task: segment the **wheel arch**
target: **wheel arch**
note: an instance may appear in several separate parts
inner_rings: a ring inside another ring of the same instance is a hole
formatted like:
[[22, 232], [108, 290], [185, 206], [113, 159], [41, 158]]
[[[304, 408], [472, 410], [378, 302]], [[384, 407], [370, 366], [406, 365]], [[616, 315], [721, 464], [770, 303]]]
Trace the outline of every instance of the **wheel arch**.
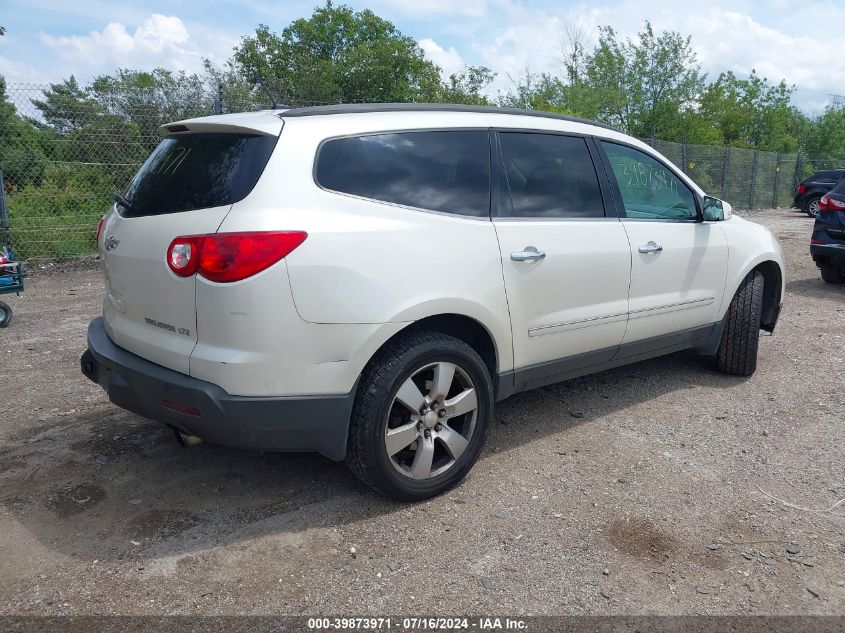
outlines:
[[807, 190], [803, 195], [802, 206], [802, 210], [806, 208], [810, 201], [814, 198], [820, 198], [824, 196], [829, 190], [821, 188], [815, 187]]
[[766, 260], [757, 264], [752, 270], [760, 271], [763, 274], [764, 280], [763, 303], [761, 315], [761, 329], [771, 332], [773, 331], [779, 315], [780, 307], [782, 302], [783, 272], [780, 266], [774, 260]]
[[441, 313], [424, 317], [408, 323], [405, 327], [394, 333], [380, 344], [370, 356], [364, 367], [368, 366], [378, 355], [380, 351], [398, 338], [416, 332], [422, 331], [435, 332], [448, 335], [463, 341], [475, 350], [481, 357], [490, 374], [494, 387], [497, 392], [497, 378], [501, 359], [501, 354], [491, 330], [477, 319], [463, 314], [455, 313]]
[[730, 290], [726, 295], [723, 306], [726, 313], [731, 301], [736, 294], [743, 280], [753, 271], [760, 271], [764, 279], [763, 301], [760, 328], [766, 331], [772, 332], [777, 322], [783, 297], [784, 277], [782, 266], [777, 260], [763, 257], [746, 265], [741, 274], [737, 276]]

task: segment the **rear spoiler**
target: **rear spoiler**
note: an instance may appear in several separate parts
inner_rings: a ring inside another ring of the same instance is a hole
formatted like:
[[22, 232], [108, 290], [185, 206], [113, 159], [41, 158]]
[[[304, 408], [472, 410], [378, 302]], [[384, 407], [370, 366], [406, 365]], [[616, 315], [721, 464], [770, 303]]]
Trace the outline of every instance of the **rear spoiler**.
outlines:
[[253, 134], [272, 136], [278, 136], [281, 132], [284, 124], [278, 112], [269, 112], [262, 111], [256, 112], [210, 116], [167, 123], [158, 128], [159, 135], [163, 137], [188, 133], [220, 133]]

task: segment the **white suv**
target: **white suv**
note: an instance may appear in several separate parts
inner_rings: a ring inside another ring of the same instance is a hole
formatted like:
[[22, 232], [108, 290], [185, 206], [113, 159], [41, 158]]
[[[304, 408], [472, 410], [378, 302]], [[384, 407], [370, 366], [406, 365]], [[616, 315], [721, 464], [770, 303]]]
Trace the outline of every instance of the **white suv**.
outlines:
[[528, 389], [691, 347], [714, 356], [720, 371], [747, 376], [755, 370], [759, 329], [774, 330], [783, 296], [784, 262], [778, 243], [766, 229], [731, 215], [729, 205], [709, 196], [652, 148], [613, 129], [553, 114], [477, 107], [379, 104], [302, 108], [199, 118], [162, 126], [163, 139], [103, 221], [98, 236], [107, 285], [103, 316], [91, 322], [81, 370], [105, 389], [113, 403], [208, 441], [263, 450], [317, 451], [334, 460], [346, 459], [357, 477], [387, 495], [412, 501], [447, 491], [465, 476], [483, 448], [495, 401]]

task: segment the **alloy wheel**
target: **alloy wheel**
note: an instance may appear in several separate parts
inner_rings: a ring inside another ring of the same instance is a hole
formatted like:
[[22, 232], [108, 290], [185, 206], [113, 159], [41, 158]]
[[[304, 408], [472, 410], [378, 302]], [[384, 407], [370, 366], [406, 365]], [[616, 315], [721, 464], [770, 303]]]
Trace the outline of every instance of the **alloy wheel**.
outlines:
[[402, 383], [394, 397], [388, 412], [384, 438], [387, 454], [393, 466], [404, 476], [417, 480], [429, 479], [442, 474], [452, 467], [466, 450], [475, 431], [478, 408], [476, 388], [468, 374], [456, 364], [449, 362], [434, 362], [417, 369]]

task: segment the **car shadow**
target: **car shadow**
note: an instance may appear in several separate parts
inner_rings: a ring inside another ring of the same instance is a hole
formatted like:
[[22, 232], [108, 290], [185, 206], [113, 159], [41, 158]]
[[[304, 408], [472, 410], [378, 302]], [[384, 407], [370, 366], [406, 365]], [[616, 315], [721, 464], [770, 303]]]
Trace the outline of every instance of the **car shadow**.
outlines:
[[[98, 560], [137, 559], [185, 554], [263, 535], [348, 524], [405, 510], [406, 505], [388, 500], [360, 485], [343, 465], [313, 454], [259, 453], [206, 444], [182, 449], [168, 428], [105, 404], [97, 414], [65, 419], [62, 425], [14, 440], [0, 450], [0, 508], [47, 547], [66, 556]], [[515, 395], [497, 404], [490, 434], [482, 459], [496, 459], [498, 455], [555, 434], [555, 444], [566, 448], [569, 430], [600, 418], [606, 423], [624, 409], [675, 392], [699, 387], [730, 388], [741, 379], [720, 375], [695, 353], [683, 352]], [[472, 473], [466, 483], [446, 496], [455, 501], [473, 493]]]
[[795, 294], [799, 296], [807, 296], [818, 299], [831, 300], [838, 303], [845, 303], [845, 285], [838, 285], [825, 283], [819, 275], [818, 277], [793, 280], [786, 283], [787, 292]]

